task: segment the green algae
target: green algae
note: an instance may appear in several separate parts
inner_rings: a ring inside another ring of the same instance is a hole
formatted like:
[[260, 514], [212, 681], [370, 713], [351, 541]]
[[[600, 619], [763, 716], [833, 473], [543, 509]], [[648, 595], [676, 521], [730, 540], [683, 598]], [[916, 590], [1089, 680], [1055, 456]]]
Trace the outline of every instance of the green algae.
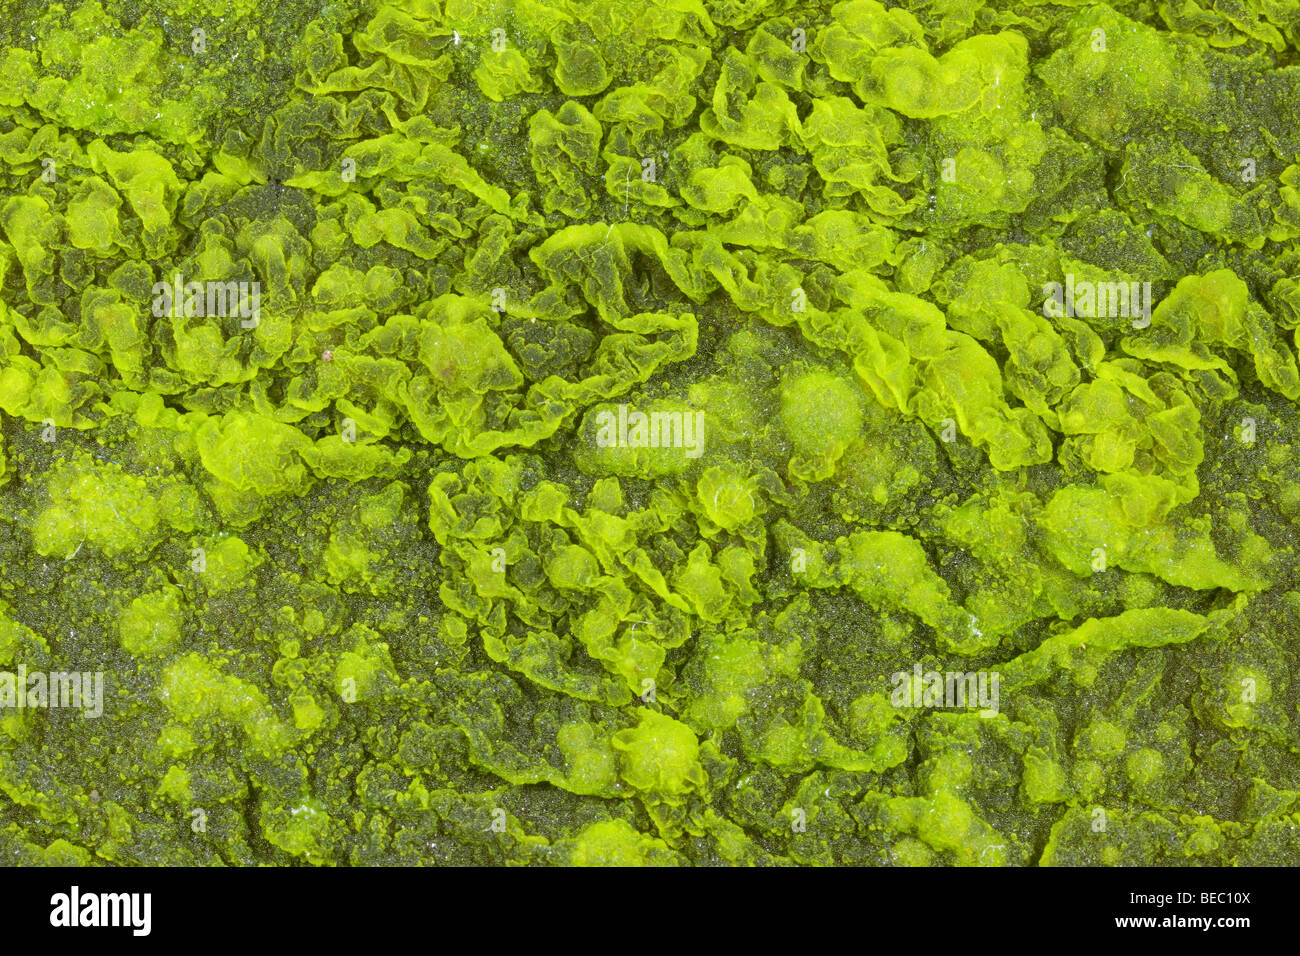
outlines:
[[[1297, 405], [1300, 120], [1294, 8], [1280, 5], [821, 2], [629, 0], [19, 3], [0, 28], [0, 666], [104, 672], [103, 716], [53, 708], [0, 709], [0, 842], [11, 860], [35, 864], [1073, 865], [1295, 864], [1300, 764]], [[999, 674], [998, 712], [895, 705], [889, 684], [914, 668]], [[1119, 283], [1151, 283], [1150, 315], [1111, 308]]]

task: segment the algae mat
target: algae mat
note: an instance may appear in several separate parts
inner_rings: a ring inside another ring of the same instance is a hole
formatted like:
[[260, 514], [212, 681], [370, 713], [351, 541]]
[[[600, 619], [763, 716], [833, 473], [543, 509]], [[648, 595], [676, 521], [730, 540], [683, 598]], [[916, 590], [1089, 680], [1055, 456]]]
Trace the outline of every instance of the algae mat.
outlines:
[[1150, 3], [600, 0], [3, 2], [0, 34], [0, 855], [9, 864], [1287, 865], [1300, 861], [1300, 592], [1297, 581], [1300, 271], [1300, 6], [1288, 1]]

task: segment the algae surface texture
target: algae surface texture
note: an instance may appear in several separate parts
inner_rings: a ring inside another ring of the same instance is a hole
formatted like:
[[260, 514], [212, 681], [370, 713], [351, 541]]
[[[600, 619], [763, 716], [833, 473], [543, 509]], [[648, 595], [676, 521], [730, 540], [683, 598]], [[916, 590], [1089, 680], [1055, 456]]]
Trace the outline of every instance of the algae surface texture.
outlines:
[[1300, 455], [1296, 350], [1300, 311], [1300, 5], [1292, 0], [1100, 4], [967, 0], [804, 2], [781, 0], [87, 0], [0, 0], [0, 857], [9, 865], [1292, 865], [1300, 861]]

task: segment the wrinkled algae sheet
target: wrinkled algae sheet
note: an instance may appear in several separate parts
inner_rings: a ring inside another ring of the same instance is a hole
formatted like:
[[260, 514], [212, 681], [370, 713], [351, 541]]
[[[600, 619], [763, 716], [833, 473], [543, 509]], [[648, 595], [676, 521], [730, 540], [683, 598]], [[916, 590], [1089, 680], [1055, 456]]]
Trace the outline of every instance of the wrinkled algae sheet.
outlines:
[[1056, 4], [1029, 0], [795, 3], [784, 0], [338, 0], [2, 0], [0, 54], [0, 853], [8, 864], [1284, 865], [1300, 860], [1297, 328], [1300, 324], [1300, 14], [1294, 1]]

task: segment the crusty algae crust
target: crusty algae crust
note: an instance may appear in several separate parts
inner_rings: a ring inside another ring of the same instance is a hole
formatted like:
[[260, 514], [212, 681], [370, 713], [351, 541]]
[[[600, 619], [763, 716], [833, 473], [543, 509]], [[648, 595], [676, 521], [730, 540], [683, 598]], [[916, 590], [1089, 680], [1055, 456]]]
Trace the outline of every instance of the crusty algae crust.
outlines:
[[[10, 864], [1295, 864], [1300, 858], [1300, 594], [1297, 579], [1300, 91], [1296, 2], [1121, 4], [739, 0], [341, 0], [4, 1], [0, 30], [0, 669], [104, 673], [103, 711], [0, 709], [0, 856]], [[998, 711], [894, 706], [890, 676], [919, 669], [998, 675]], [[702, 448], [607, 446], [598, 431], [628, 409], [701, 422]], [[155, 305], [174, 281], [259, 284], [258, 315]], [[1150, 282], [1150, 316], [1043, 299], [1041, 289]]]

